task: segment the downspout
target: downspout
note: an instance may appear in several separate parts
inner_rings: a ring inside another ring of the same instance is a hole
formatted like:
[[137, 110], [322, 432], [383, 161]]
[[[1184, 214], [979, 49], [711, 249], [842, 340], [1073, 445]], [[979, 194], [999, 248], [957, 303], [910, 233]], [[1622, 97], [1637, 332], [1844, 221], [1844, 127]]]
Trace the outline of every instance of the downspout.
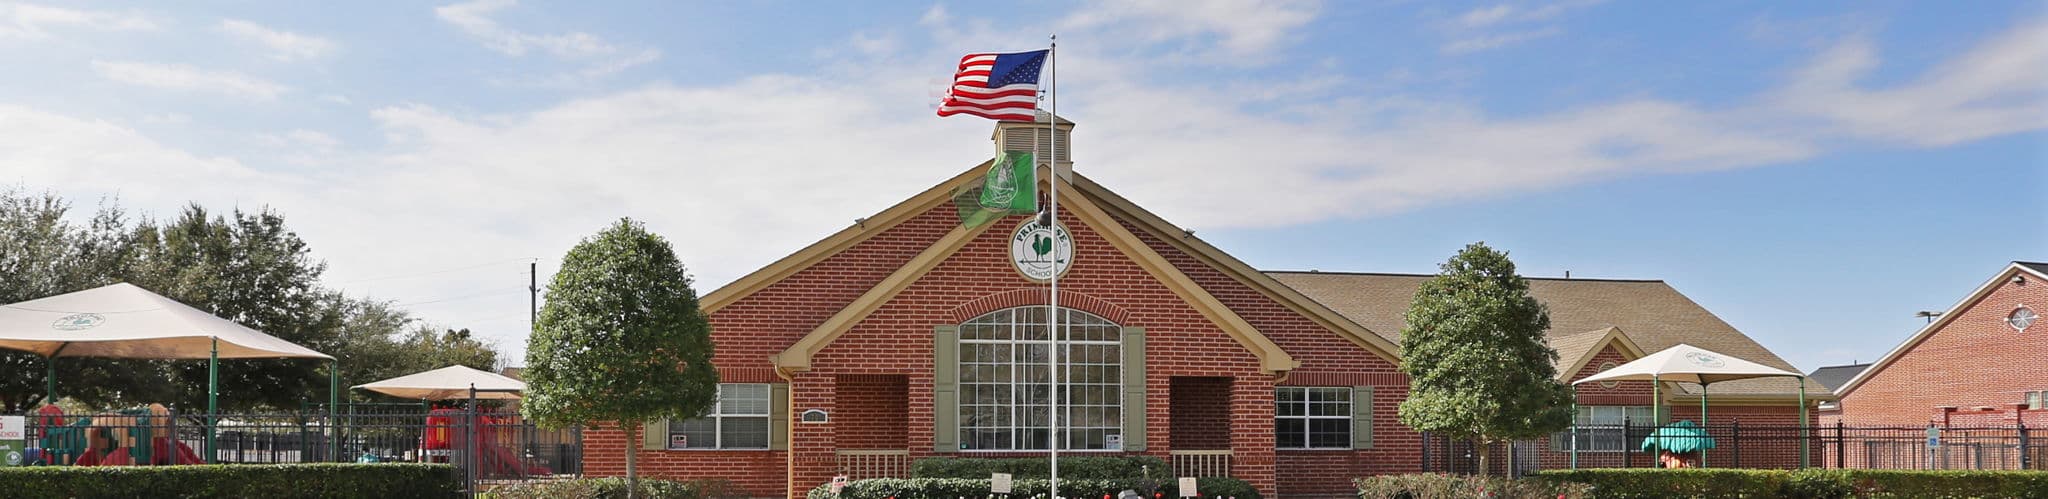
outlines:
[[[795, 424], [785, 421], [783, 425], [785, 436], [786, 448], [784, 449], [786, 461], [785, 478], [785, 492], [784, 497], [790, 497], [794, 495], [795, 487], [794, 465], [795, 445], [794, 432]], [[775, 374], [786, 382], [791, 387], [785, 397], [785, 418], [795, 414], [794, 379], [794, 374], [786, 371], [783, 367], [777, 366], [774, 370]]]

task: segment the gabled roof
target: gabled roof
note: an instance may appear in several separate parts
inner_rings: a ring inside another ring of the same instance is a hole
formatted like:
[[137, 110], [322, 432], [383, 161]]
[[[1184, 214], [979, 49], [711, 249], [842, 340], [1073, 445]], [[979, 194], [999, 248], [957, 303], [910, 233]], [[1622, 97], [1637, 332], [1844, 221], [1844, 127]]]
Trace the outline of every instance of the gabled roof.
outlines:
[[[1684, 343], [1747, 359], [1771, 367], [1794, 371], [1798, 369], [1660, 280], [1570, 279], [1530, 277], [1531, 293], [1548, 307], [1552, 324], [1549, 333], [1553, 341], [1611, 327], [1620, 328], [1641, 351], [1656, 352]], [[1405, 314], [1418, 288], [1433, 275], [1411, 274], [1275, 271], [1267, 274], [1396, 343], [1405, 324]], [[1714, 394], [1783, 395], [1797, 393], [1797, 381], [1786, 379], [1756, 379], [1713, 384]], [[1816, 385], [1809, 385], [1809, 391], [1825, 390]]]
[[1552, 349], [1558, 353], [1557, 366], [1557, 378], [1561, 381], [1568, 381], [1581, 370], [1609, 344], [1614, 344], [1629, 360], [1643, 357], [1646, 353], [1623, 333], [1619, 327], [1610, 327], [1574, 334], [1554, 335], [1547, 338]]
[[1870, 378], [1883, 370], [1925, 339], [1948, 324], [1958, 316], [1960, 311], [1976, 304], [2006, 281], [2022, 273], [2031, 275], [2033, 279], [2048, 280], [2048, 264], [2020, 261], [2016, 261], [2009, 264], [2002, 270], [1948, 309], [1935, 320], [1927, 324], [1921, 329], [1870, 366], [1833, 391], [1838, 395], [1846, 397]]
[[1834, 390], [1841, 387], [1857, 375], [1869, 368], [1873, 364], [1867, 363], [1857, 364], [1821, 367], [1808, 374], [1808, 378], [1832, 390]]
[[[1255, 328], [1181, 272], [1121, 224], [1097, 200], [1128, 203], [1077, 173], [1062, 179], [1061, 205], [1118, 249], [1258, 357], [1263, 371], [1276, 373], [1294, 369], [1299, 363]], [[708, 314], [769, 286], [897, 224], [946, 203], [956, 189], [976, 180], [989, 163], [984, 162], [899, 204], [706, 295], [702, 301]], [[830, 318], [785, 351], [771, 359], [783, 373], [808, 370], [810, 358], [930, 270], [990, 226], [986, 225], [974, 229], [956, 228]], [[1161, 234], [1172, 227], [1149, 227], [1160, 222], [1154, 217], [1149, 220], [1127, 220], [1143, 230]], [[1297, 303], [1281, 302], [1302, 309], [1322, 307], [1304, 297]], [[1393, 350], [1385, 340], [1366, 333], [1369, 340], [1353, 340], [1384, 345], [1382, 352]], [[1041, 177], [1049, 182], [1055, 178], [1041, 170]], [[1121, 207], [1125, 216], [1136, 207]], [[1251, 276], [1265, 277], [1245, 267]], [[1328, 315], [1349, 323], [1332, 311]], [[1273, 287], [1293, 293], [1275, 282]], [[1349, 326], [1364, 333], [1356, 323]]]

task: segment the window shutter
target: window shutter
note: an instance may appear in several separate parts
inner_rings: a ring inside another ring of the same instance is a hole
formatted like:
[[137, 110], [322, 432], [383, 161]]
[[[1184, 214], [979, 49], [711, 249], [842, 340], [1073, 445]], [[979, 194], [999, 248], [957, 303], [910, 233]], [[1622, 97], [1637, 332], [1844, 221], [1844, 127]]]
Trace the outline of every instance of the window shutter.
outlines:
[[1352, 449], [1369, 449], [1373, 447], [1373, 428], [1374, 386], [1354, 386], [1352, 397]]
[[958, 326], [936, 326], [933, 337], [934, 367], [933, 373], [934, 451], [941, 453], [953, 453], [959, 450], [957, 383], [958, 377]]
[[1146, 451], [1146, 385], [1146, 347], [1145, 328], [1127, 327], [1121, 329], [1122, 338], [1121, 345], [1123, 382], [1122, 389], [1122, 438], [1125, 451]]
[[641, 448], [648, 450], [665, 450], [668, 430], [668, 419], [657, 419], [643, 424], [641, 430]]
[[790, 441], [789, 385], [785, 383], [770, 384], [770, 399], [769, 440], [768, 449], [773, 450], [787, 450]]

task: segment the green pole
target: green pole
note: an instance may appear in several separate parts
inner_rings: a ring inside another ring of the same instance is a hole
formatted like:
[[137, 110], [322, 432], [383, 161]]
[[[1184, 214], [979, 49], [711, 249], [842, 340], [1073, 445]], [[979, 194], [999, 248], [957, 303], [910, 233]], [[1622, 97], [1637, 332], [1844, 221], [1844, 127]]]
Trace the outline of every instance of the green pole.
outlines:
[[1810, 457], [1811, 443], [1808, 439], [1808, 420], [1805, 383], [1806, 378], [1801, 375], [1798, 379], [1799, 387], [1799, 426], [1801, 430], [1801, 469], [1810, 467]]
[[206, 462], [213, 463], [217, 458], [216, 438], [218, 381], [218, 337], [212, 339], [209, 361], [209, 384], [207, 401]]
[[[1702, 389], [1700, 406], [1701, 420], [1700, 424], [1702, 432], [1710, 438], [1711, 434], [1708, 424], [1708, 387], [1711, 383], [1701, 382]], [[1700, 459], [1702, 469], [1707, 466], [1707, 454], [1706, 449], [1702, 448]]]
[[338, 425], [336, 410], [339, 400], [339, 383], [338, 360], [330, 360], [330, 402], [328, 408], [328, 419], [330, 426], [334, 428], [332, 441], [333, 455], [336, 462], [341, 462], [341, 432]]
[[45, 403], [53, 406], [56, 402], [55, 387], [56, 389], [56, 382], [55, 355], [46, 357], [46, 394]]
[[1570, 434], [1571, 442], [1570, 469], [1577, 469], [1579, 454], [1577, 435], [1579, 431], [1579, 425], [1576, 416], [1578, 409], [1578, 384], [1574, 383], [1571, 388], [1573, 393], [1572, 412], [1573, 420]]
[[1661, 426], [1663, 406], [1663, 400], [1661, 397], [1661, 382], [1659, 374], [1653, 374], [1653, 415], [1652, 424]]

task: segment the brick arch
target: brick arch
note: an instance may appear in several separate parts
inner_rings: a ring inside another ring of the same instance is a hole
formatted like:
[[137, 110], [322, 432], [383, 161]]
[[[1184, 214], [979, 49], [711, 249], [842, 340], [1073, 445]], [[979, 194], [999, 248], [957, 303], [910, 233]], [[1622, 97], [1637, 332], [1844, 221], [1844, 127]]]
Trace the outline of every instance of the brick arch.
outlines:
[[[1009, 308], [1031, 305], [1049, 305], [1049, 291], [1044, 288], [1022, 288], [995, 293], [970, 300], [948, 312], [952, 323], [959, 324], [988, 313]], [[1059, 296], [1059, 306], [1091, 313], [1117, 325], [1128, 325], [1130, 312], [1104, 299], [1081, 293], [1062, 290]]]

